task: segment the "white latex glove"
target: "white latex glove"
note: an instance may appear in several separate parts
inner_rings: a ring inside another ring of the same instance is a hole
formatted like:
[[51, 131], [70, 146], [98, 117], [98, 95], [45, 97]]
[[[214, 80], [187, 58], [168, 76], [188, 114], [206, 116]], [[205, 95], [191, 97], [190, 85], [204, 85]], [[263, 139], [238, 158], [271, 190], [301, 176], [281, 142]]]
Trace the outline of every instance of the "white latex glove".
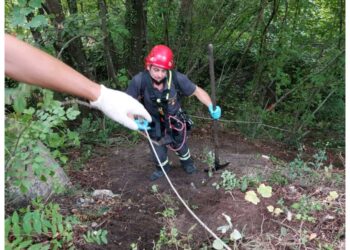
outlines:
[[106, 116], [132, 130], [137, 130], [138, 126], [134, 119], [134, 116], [141, 116], [149, 122], [153, 121], [151, 117], [142, 104], [132, 97], [125, 93], [121, 91], [113, 90], [101, 85], [101, 93], [98, 99], [89, 103], [94, 107], [102, 111]]

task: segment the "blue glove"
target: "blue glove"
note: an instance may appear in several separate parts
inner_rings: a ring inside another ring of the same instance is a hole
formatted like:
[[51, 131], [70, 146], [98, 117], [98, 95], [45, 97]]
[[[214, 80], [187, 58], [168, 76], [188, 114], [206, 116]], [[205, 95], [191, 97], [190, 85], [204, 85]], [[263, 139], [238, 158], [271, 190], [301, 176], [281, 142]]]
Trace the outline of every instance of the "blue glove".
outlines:
[[215, 110], [213, 110], [213, 106], [211, 103], [209, 106], [209, 112], [211, 116], [214, 120], [218, 120], [221, 116], [221, 108], [218, 106], [215, 107]]
[[149, 122], [147, 120], [143, 119], [139, 120], [140, 119], [135, 119], [135, 123], [137, 124], [138, 128], [138, 130], [148, 130], [150, 129]]

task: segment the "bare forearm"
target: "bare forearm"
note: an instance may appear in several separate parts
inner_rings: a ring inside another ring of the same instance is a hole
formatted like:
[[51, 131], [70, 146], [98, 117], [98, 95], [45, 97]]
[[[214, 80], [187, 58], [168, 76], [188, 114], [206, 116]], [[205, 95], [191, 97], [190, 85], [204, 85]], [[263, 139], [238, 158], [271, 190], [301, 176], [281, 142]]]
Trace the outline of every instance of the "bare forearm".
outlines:
[[56, 91], [63, 92], [84, 98], [93, 101], [97, 99], [100, 94], [100, 86], [62, 62], [48, 54], [24, 42], [23, 42], [12, 36], [5, 34], [5, 74], [15, 80], [51, 89]]
[[212, 101], [210, 97], [206, 91], [201, 88], [197, 86], [195, 91], [194, 94], [198, 99], [201, 102], [208, 107], [209, 107], [210, 104], [212, 104]]

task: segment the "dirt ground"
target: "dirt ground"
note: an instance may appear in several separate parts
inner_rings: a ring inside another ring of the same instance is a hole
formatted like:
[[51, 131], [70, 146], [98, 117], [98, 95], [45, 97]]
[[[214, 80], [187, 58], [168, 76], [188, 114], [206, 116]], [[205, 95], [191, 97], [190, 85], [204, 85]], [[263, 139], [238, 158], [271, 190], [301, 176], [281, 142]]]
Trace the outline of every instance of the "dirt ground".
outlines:
[[[139, 249], [152, 249], [159, 238], [160, 231], [168, 222], [161, 214], [167, 206], [175, 207], [176, 218], [170, 222], [179, 230], [181, 235], [193, 235], [190, 243], [191, 249], [200, 249], [201, 244], [212, 242], [213, 238], [198, 224], [176, 197], [166, 179], [162, 178], [153, 182], [148, 178], [154, 169], [150, 156], [150, 150], [144, 137], [134, 146], [119, 145], [107, 148], [96, 147], [92, 156], [86, 164], [83, 170], [69, 172], [72, 182], [87, 192], [72, 199], [61, 206], [69, 212], [75, 214], [88, 224], [95, 222], [95, 228], [102, 228], [108, 230], [108, 245], [99, 246], [95, 245], [88, 245], [80, 239], [75, 242], [78, 249], [131, 249], [130, 244], [137, 243]], [[266, 206], [276, 202], [284, 190], [280, 189], [275, 190], [271, 198], [262, 200], [257, 206], [244, 200], [244, 194], [238, 190], [225, 193], [222, 189], [218, 190], [211, 184], [219, 181], [221, 173], [225, 170], [233, 171], [238, 177], [245, 175], [260, 175], [267, 178], [274, 168], [272, 162], [262, 155], [274, 156], [286, 160], [294, 159], [296, 154], [284, 146], [275, 144], [271, 145], [261, 142], [252, 142], [235, 133], [220, 132], [219, 137], [220, 144], [219, 149], [221, 163], [230, 162], [226, 169], [217, 171], [210, 179], [204, 170], [208, 167], [203, 161], [208, 150], [213, 150], [214, 146], [208, 132], [203, 128], [192, 134], [189, 139], [191, 152], [199, 171], [192, 175], [186, 174], [182, 169], [174, 153], [169, 153], [173, 168], [169, 176], [175, 187], [197, 216], [211, 229], [219, 235], [216, 229], [226, 223], [223, 213], [229, 215], [235, 228], [251, 238], [258, 237], [267, 232], [275, 233], [280, 231], [281, 225], [270, 219]], [[96, 201], [91, 206], [79, 207], [76, 202], [80, 197], [88, 196], [89, 192], [98, 189], [108, 189], [119, 196], [112, 199]], [[158, 185], [158, 195], [151, 191], [153, 185]], [[159, 197], [172, 197], [167, 202]]]

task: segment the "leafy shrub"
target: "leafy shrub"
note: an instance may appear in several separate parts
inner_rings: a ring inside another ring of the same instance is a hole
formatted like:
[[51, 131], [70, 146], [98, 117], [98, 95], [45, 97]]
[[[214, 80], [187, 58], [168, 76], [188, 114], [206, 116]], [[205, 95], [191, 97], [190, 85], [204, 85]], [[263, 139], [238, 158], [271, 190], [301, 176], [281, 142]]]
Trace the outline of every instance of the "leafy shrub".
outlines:
[[5, 250], [16, 249], [28, 249], [32, 250], [53, 249], [63, 248], [68, 249], [74, 249], [73, 242], [73, 225], [78, 221], [72, 216], [65, 217], [60, 213], [60, 209], [58, 204], [49, 203], [48, 205], [44, 205], [41, 202], [33, 201], [34, 210], [29, 206], [26, 208], [15, 212], [5, 220]]
[[63, 150], [70, 146], [76, 146], [80, 144], [79, 135], [75, 132], [71, 131], [66, 125], [66, 121], [74, 120], [81, 112], [72, 107], [65, 109], [60, 102], [53, 100], [53, 93], [44, 89], [43, 102], [38, 103], [38, 109], [31, 107], [27, 109], [24, 106], [8, 116], [5, 122], [5, 152], [6, 162], [5, 166], [6, 182], [10, 181], [15, 185], [19, 187], [22, 192], [26, 192], [30, 187], [30, 183], [27, 179], [28, 175], [27, 168], [32, 165], [33, 173], [41, 180], [45, 182], [48, 176], [52, 176], [57, 165], [47, 166], [43, 166], [44, 159], [41, 155], [42, 148], [38, 142], [41, 142], [51, 150], [51, 155], [63, 163], [67, 162], [68, 158], [64, 155]]
[[107, 236], [108, 231], [100, 229], [101, 230], [93, 231], [88, 231], [87, 234], [83, 235], [83, 237], [87, 243], [96, 243], [99, 245], [106, 244], [108, 243]]

